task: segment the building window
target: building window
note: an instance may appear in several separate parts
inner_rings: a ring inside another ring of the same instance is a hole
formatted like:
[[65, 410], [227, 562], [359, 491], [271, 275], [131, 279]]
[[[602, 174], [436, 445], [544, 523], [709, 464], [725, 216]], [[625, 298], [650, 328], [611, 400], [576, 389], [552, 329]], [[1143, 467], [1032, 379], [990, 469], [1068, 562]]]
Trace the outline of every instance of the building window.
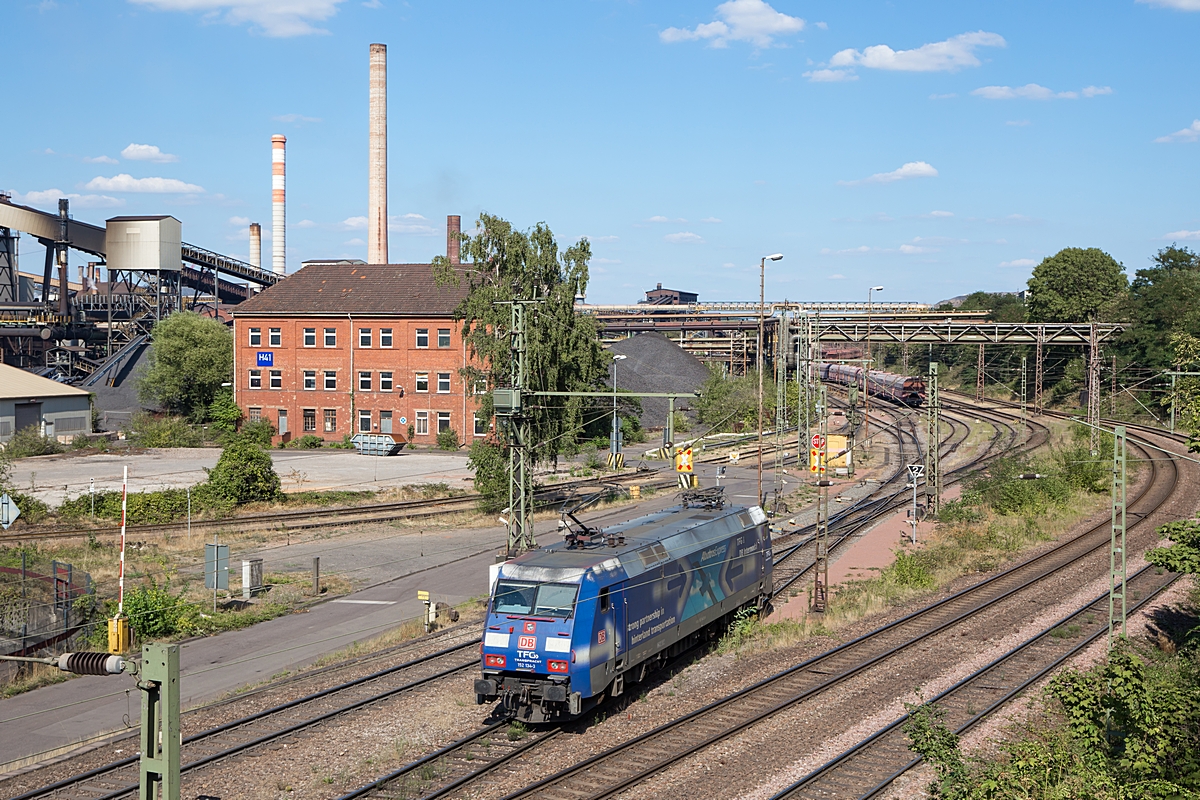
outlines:
[[437, 414], [437, 428], [438, 434], [451, 429], [450, 428], [451, 413], [446, 411], [439, 411]]
[[317, 428], [316, 419], [316, 409], [303, 409], [302, 415], [303, 417], [303, 432], [316, 432]]
[[253, 423], [261, 421], [262, 417], [262, 409], [259, 407], [248, 408], [248, 413], [247, 418], [249, 422]]
[[274, 347], [281, 347], [281, 328], [269, 328], [269, 346]]
[[359, 431], [367, 433], [371, 432], [372, 424], [372, 412], [369, 410], [359, 410]]
[[380, 328], [380, 348], [391, 348], [393, 345], [392, 328]]
[[379, 378], [379, 390], [382, 392], [391, 392], [393, 389], [393, 373], [389, 371], [381, 371]]
[[335, 432], [337, 428], [336, 419], [336, 409], [324, 409], [324, 432], [328, 433]]
[[328, 348], [337, 347], [337, 335], [336, 328], [324, 328], [324, 346]]
[[370, 371], [361, 371], [359, 374], [359, 390], [367, 392], [371, 391], [372, 387], [372, 377]]
[[451, 390], [450, 382], [451, 378], [451, 373], [447, 372], [439, 372], [437, 375], [437, 393], [449, 393]]
[[261, 328], [251, 327], [249, 330], [249, 346], [261, 346]]
[[255, 370], [249, 370], [249, 389], [261, 389], [262, 384], [261, 381], [261, 370], [253, 369]]
[[438, 348], [449, 348], [451, 345], [450, 329], [438, 329]]
[[481, 418], [479, 414], [475, 412], [474, 416], [474, 436], [486, 436], [488, 425], [486, 418]]
[[427, 435], [429, 431], [429, 422], [428, 411], [415, 411], [415, 435]]
[[282, 383], [281, 370], [269, 370], [270, 389], [282, 389]]
[[316, 371], [304, 371], [303, 376], [303, 390], [315, 390], [316, 386]]
[[336, 371], [324, 371], [324, 389], [328, 391], [334, 391], [337, 387], [337, 378]]
[[368, 328], [359, 328], [359, 348], [372, 348], [372, 329]]
[[487, 394], [487, 379], [485, 378], [475, 380], [474, 385], [473, 394], [478, 396]]
[[427, 372], [419, 372], [415, 374], [415, 391], [417, 392], [424, 393], [429, 391], [429, 377]]
[[304, 347], [315, 347], [316, 341], [316, 328], [305, 328], [303, 331], [303, 343]]
[[416, 329], [416, 348], [429, 348], [429, 329]]

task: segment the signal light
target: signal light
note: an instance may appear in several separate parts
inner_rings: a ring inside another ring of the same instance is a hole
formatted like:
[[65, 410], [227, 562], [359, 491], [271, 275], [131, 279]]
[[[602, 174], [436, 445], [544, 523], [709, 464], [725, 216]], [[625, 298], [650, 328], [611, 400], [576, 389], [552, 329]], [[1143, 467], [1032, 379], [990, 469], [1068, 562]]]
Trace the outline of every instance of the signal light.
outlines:
[[548, 662], [548, 671], [556, 673], [568, 673], [568, 662], [556, 660], [552, 660]]
[[503, 668], [506, 664], [506, 658], [504, 655], [486, 654], [484, 660], [485, 666]]

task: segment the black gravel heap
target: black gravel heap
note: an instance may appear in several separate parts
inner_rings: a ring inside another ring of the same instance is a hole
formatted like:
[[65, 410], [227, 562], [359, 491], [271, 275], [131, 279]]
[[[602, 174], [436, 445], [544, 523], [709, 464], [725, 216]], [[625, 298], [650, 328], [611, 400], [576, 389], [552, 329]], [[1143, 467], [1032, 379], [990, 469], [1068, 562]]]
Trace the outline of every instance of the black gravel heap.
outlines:
[[[628, 356], [616, 364], [618, 389], [636, 392], [678, 392], [693, 393], [701, 387], [710, 375], [705, 365], [660, 333], [643, 333], [617, 342], [609, 348], [612, 353]], [[643, 428], [662, 428], [666, 424], [668, 405], [667, 398], [642, 398], [643, 413], [640, 418]], [[687, 397], [675, 400], [677, 410], [687, 410], [692, 404]], [[612, 372], [611, 366], [606, 384], [611, 386]]]

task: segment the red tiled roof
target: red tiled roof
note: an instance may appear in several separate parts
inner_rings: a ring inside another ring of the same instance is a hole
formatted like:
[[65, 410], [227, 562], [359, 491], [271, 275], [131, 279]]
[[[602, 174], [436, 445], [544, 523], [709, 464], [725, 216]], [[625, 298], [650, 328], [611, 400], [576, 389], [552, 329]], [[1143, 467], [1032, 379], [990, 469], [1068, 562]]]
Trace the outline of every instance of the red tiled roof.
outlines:
[[465, 275], [458, 286], [437, 286], [429, 264], [315, 264], [307, 266], [234, 308], [234, 316], [291, 314], [304, 315], [345, 314], [415, 316], [451, 316], [468, 291]]

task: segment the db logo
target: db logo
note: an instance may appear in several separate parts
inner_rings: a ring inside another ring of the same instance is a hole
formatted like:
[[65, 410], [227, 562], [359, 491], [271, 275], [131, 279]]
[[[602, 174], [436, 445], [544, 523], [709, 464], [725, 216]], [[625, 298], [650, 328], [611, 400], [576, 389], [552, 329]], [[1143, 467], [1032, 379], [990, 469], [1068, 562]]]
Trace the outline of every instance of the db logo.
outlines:
[[604, 644], [606, 641], [606, 630], [604, 629], [598, 630], [597, 639], [598, 644]]
[[518, 640], [518, 649], [523, 650], [536, 650], [536, 636], [529, 636], [521, 635]]

